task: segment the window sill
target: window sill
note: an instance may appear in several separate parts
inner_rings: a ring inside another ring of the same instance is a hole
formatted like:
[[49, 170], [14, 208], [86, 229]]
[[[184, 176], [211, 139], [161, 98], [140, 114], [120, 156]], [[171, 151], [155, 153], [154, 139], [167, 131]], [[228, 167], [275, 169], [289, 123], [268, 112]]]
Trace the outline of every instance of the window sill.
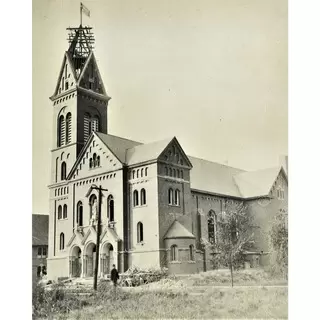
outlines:
[[149, 206], [146, 204], [143, 205], [139, 205], [133, 206], [133, 209], [137, 208], [141, 208]]
[[139, 242], [137, 242], [137, 245], [144, 246], [145, 244], [145, 242], [143, 241]]
[[183, 262], [179, 261], [170, 261], [169, 264], [180, 264]]
[[169, 202], [169, 206], [176, 207], [181, 207], [180, 204], [170, 204]]
[[187, 261], [188, 264], [195, 264], [197, 262], [192, 260], [191, 261]]

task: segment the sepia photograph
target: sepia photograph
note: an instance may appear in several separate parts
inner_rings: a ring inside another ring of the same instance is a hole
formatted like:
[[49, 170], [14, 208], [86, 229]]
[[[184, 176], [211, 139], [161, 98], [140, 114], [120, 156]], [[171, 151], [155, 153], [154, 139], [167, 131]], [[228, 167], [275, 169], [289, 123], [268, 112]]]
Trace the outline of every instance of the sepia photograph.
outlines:
[[90, 0], [32, 0], [32, 290], [32, 318], [38, 319], [288, 319], [288, 314], [288, 128], [288, 0]]

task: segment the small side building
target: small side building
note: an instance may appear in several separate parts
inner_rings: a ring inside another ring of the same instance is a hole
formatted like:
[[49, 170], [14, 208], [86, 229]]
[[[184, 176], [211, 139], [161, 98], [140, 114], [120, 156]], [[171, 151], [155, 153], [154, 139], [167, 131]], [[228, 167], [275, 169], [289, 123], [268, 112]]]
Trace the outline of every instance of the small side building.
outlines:
[[48, 242], [48, 230], [49, 215], [33, 214], [32, 217], [32, 274], [33, 282], [40, 278], [41, 274], [47, 274], [47, 264]]

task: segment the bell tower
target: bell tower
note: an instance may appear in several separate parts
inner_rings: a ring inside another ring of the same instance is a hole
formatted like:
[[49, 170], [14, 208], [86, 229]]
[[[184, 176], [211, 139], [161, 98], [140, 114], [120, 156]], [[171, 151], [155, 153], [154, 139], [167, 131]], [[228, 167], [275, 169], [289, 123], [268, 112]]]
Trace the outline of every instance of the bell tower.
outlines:
[[64, 55], [56, 87], [54, 93], [50, 98], [52, 102], [53, 112], [53, 133], [51, 183], [52, 184], [60, 183], [67, 179], [68, 174], [76, 159], [90, 135], [92, 131], [98, 131], [104, 133], [108, 133], [107, 122], [107, 112], [109, 97], [106, 92], [103, 84], [93, 51], [94, 39], [92, 28], [80, 26], [76, 28], [67, 28], [69, 47]]

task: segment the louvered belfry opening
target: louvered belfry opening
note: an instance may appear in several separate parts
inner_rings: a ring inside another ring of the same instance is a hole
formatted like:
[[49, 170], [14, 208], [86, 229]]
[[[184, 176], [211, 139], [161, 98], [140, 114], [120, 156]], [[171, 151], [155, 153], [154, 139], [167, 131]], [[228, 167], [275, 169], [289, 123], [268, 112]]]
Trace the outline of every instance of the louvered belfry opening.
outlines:
[[68, 51], [68, 52], [73, 63], [74, 69], [75, 69], [77, 78], [79, 77], [84, 66], [87, 58], [92, 50], [93, 50], [94, 38], [91, 27], [84, 27], [81, 25], [77, 28], [66, 28], [69, 32], [68, 36], [68, 40], [70, 45]]

